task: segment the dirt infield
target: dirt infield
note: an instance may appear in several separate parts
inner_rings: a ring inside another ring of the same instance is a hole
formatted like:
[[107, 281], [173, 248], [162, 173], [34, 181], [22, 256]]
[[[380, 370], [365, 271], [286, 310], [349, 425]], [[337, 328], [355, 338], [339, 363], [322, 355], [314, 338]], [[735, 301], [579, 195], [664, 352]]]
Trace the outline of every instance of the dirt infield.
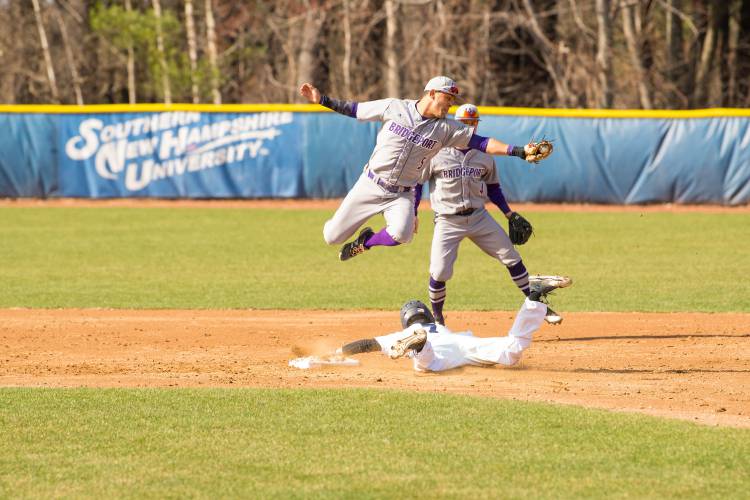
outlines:
[[[288, 359], [307, 353], [323, 353], [346, 341], [398, 329], [396, 313], [373, 311], [165, 311], [0, 309], [0, 386], [109, 387], [367, 387], [422, 391], [435, 391], [524, 400], [554, 402], [685, 419], [705, 424], [750, 427], [750, 314], [568, 313], [561, 327], [543, 326], [518, 368], [465, 368], [440, 374], [413, 373], [409, 360], [392, 361], [377, 353], [360, 356], [361, 366], [300, 370], [288, 367]], [[471, 329], [479, 336], [503, 335], [512, 322], [512, 312], [454, 312], [449, 319], [449, 327]]]

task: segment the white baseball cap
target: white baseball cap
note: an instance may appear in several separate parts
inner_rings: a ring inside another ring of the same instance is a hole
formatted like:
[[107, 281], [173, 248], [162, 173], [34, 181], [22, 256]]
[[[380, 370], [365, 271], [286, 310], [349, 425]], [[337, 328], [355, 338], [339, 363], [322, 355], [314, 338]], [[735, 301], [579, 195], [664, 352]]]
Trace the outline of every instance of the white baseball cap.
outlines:
[[431, 79], [426, 85], [424, 91], [427, 92], [433, 90], [448, 94], [455, 96], [460, 96], [460, 91], [455, 82], [451, 78], [444, 76], [436, 76]]

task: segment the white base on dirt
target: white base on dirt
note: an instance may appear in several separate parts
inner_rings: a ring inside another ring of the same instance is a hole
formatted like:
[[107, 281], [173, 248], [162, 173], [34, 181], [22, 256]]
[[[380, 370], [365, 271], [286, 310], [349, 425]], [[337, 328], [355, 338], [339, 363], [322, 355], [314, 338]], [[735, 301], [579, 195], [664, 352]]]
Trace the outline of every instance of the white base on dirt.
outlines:
[[310, 356], [292, 359], [288, 362], [289, 366], [301, 369], [307, 369], [325, 366], [357, 366], [360, 364], [358, 360], [342, 356], [333, 355], [335, 356]]

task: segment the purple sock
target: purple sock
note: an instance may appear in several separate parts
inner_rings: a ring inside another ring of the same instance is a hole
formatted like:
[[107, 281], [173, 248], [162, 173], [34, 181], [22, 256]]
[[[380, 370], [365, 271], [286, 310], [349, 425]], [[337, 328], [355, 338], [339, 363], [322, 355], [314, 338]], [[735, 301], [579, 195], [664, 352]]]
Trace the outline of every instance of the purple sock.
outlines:
[[522, 261], [519, 261], [518, 263], [512, 266], [508, 267], [509, 274], [516, 285], [522, 292], [526, 296], [528, 296], [530, 291], [529, 288], [529, 275]]
[[429, 296], [433, 312], [437, 320], [441, 321], [443, 317], [443, 308], [447, 294], [446, 289], [446, 283], [443, 281], [438, 281], [430, 277], [429, 284]]
[[365, 242], [364, 246], [369, 249], [374, 246], [396, 246], [401, 244], [395, 240], [387, 233], [386, 228], [383, 228], [378, 232], [374, 234]]

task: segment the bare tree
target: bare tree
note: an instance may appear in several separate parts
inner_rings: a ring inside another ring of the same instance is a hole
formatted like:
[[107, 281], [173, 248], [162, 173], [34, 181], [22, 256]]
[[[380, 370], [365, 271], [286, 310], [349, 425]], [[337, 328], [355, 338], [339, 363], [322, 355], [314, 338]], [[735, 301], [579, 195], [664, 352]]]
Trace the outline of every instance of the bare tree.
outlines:
[[193, 13], [193, 4], [192, 0], [184, 0], [184, 5], [185, 23], [188, 48], [188, 54], [190, 63], [191, 89], [192, 103], [199, 103], [200, 99], [197, 80], [197, 50], [196, 37]]
[[385, 0], [386, 24], [386, 37], [384, 50], [386, 59], [385, 84], [386, 94], [391, 97], [396, 97], [400, 95], [400, 82], [398, 68], [398, 57], [396, 43], [396, 35], [398, 27], [397, 13], [398, 5], [394, 0]]
[[349, 0], [342, 0], [343, 12], [344, 47], [344, 51], [342, 64], [342, 68], [344, 87], [344, 95], [349, 96], [351, 95], [351, 62], [352, 40], [351, 28], [350, 7]]
[[[135, 68], [135, 53], [132, 40], [130, 40], [127, 47], [127, 79], [128, 99], [130, 104], [135, 104], [137, 99], [136, 95]], [[125, 11], [129, 14], [132, 12], [132, 7], [131, 0], [124, 0]]]
[[740, 38], [742, 7], [742, 0], [731, 0], [729, 12], [729, 31], [728, 36], [726, 64], [729, 75], [727, 84], [726, 105], [733, 105], [737, 100], [737, 70], [738, 50]]
[[168, 67], [166, 58], [162, 25], [162, 13], [160, 0], [152, 0], [153, 9], [156, 20], [157, 49], [161, 70], [162, 88], [165, 104], [171, 104], [172, 102], [171, 90]]
[[639, 42], [636, 38], [634, 20], [634, 11], [635, 5], [626, 0], [620, 0], [620, 5], [622, 17], [623, 32], [634, 73], [635, 80], [641, 105], [645, 109], [652, 109], [651, 99], [646, 81], [646, 74], [642, 62]]
[[598, 71], [598, 78], [600, 90], [600, 97], [599, 104], [605, 108], [611, 108], [613, 103], [613, 79], [611, 63], [612, 29], [610, 17], [611, 5], [610, 0], [596, 0], [597, 36], [597, 49], [596, 60]]
[[44, 59], [47, 77], [51, 93], [54, 101], [59, 103], [59, 94], [51, 55], [44, 26], [40, 7], [39, 0], [32, 0], [33, 7], [39, 36]]
[[56, 4], [54, 12], [55, 17], [62, 39], [67, 65], [71, 73], [71, 78], [76, 102], [79, 106], [84, 104], [80, 83], [81, 80], [78, 73], [76, 62], [73, 56], [70, 42], [65, 24], [59, 9], [59, 5]]
[[212, 0], [205, 0], [205, 16], [206, 26], [207, 50], [211, 74], [211, 87], [213, 103], [217, 105], [222, 103], [222, 97], [219, 88], [219, 72], [217, 59], [216, 36], [215, 20], [214, 20]]
[[303, 15], [303, 21], [302, 34], [298, 50], [297, 75], [297, 83], [315, 81], [316, 77], [315, 73], [316, 67], [316, 49], [318, 45], [322, 27], [326, 17], [326, 11], [321, 5], [310, 2], [305, 2], [305, 11]]
[[545, 34], [540, 25], [537, 19], [537, 12], [531, 4], [530, 0], [523, 0], [523, 5], [527, 18], [524, 23], [524, 26], [531, 35], [541, 55], [542, 60], [548, 72], [549, 76], [552, 80], [557, 100], [561, 105], [566, 106], [572, 101], [573, 95], [568, 87], [568, 83], [563, 74], [564, 71], [561, 65], [561, 55], [558, 50], [558, 46], [551, 41]]

